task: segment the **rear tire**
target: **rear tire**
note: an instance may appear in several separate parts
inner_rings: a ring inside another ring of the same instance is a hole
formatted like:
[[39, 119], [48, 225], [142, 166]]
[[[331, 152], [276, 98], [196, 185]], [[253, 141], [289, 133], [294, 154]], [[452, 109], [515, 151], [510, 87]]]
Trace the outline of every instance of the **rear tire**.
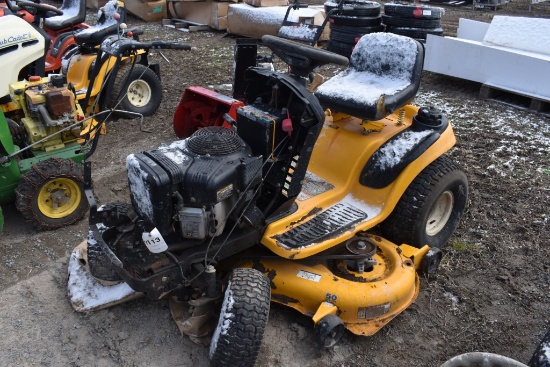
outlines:
[[[345, 0], [340, 14], [344, 15], [361, 16], [376, 16], [380, 14], [381, 6], [377, 3], [373, 1], [357, 0]], [[336, 0], [335, 2], [327, 1], [324, 5], [325, 12], [328, 14], [330, 10], [338, 8], [338, 3]]]
[[466, 176], [456, 163], [449, 158], [443, 156], [434, 161], [421, 172], [412, 182], [402, 196], [392, 213], [381, 225], [381, 229], [386, 238], [397, 244], [405, 243], [419, 248], [425, 245], [441, 248], [446, 244], [456, 228], [466, 207], [468, 194], [468, 185]]
[[83, 218], [89, 207], [84, 191], [83, 167], [69, 159], [51, 158], [34, 164], [31, 169], [21, 176], [21, 180], [16, 190], [16, 209], [23, 214], [25, 219], [39, 229], [52, 230], [74, 223]]
[[429, 34], [440, 36], [444, 35], [443, 34], [443, 29], [441, 28], [428, 29], [428, 28], [422, 29], [424, 28], [414, 28], [400, 27], [386, 26], [386, 32], [405, 36], [416, 39], [425, 40]]
[[440, 28], [441, 26], [441, 19], [418, 19], [412, 18], [383, 15], [382, 17], [382, 21], [385, 25], [389, 26], [398, 27], [421, 28], [429, 28], [427, 29]]
[[403, 4], [396, 3], [394, 4], [384, 4], [384, 14], [392, 16], [406, 17], [420, 19], [440, 19], [444, 13], [444, 9], [436, 7], [432, 7], [423, 5]]
[[342, 26], [361, 27], [366, 27], [379, 26], [382, 21], [382, 17], [380, 16], [371, 17], [359, 16], [343, 15], [339, 15], [333, 14], [329, 20], [333, 24]]
[[226, 289], [218, 323], [211, 341], [209, 356], [212, 366], [253, 367], [260, 349], [265, 328], [267, 323], [270, 305], [270, 285], [268, 279], [260, 272], [254, 269], [246, 268], [238, 268], [233, 270]]
[[[152, 70], [145, 66], [140, 64], [135, 64], [132, 69], [132, 65], [125, 65], [119, 69], [113, 87], [113, 92], [108, 107], [140, 114], [144, 116], [150, 116], [154, 114], [159, 107], [162, 100], [162, 86], [159, 78]], [[129, 114], [122, 112], [112, 112], [117, 116], [124, 118], [134, 118], [138, 116]]]

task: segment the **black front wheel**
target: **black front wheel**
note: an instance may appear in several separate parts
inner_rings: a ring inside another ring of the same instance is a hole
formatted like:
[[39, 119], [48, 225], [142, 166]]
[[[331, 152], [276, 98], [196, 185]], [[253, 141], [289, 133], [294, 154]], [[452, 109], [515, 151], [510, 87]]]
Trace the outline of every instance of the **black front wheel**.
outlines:
[[411, 183], [399, 201], [391, 215], [381, 224], [381, 228], [386, 238], [397, 244], [405, 243], [419, 248], [425, 245], [441, 248], [446, 244], [456, 228], [467, 205], [468, 185], [466, 176], [456, 163], [448, 157], [440, 157], [424, 169]]
[[253, 367], [256, 361], [261, 345], [265, 328], [267, 323], [270, 305], [270, 285], [268, 279], [259, 271], [248, 268], [238, 268], [233, 270], [226, 288], [218, 323], [211, 341], [209, 356], [212, 366]]
[[149, 68], [140, 64], [128, 65], [121, 67], [117, 74], [113, 87], [112, 95], [108, 106], [117, 110], [123, 110], [120, 112], [114, 112], [115, 115], [125, 118], [134, 118], [138, 116], [122, 112], [125, 111], [141, 114], [144, 116], [150, 116], [154, 114], [159, 107], [162, 100], [162, 86], [160, 80], [154, 72]]

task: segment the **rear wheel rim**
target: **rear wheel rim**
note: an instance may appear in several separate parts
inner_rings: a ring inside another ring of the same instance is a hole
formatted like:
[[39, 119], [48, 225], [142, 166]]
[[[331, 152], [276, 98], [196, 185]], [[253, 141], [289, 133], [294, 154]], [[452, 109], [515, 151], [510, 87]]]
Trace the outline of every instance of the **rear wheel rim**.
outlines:
[[143, 107], [147, 105], [151, 99], [152, 95], [152, 91], [150, 85], [143, 80], [139, 79], [131, 82], [129, 86], [128, 85], [127, 96], [128, 100], [133, 106], [138, 107]]
[[66, 178], [57, 178], [47, 182], [41, 189], [38, 195], [38, 208], [43, 215], [50, 218], [62, 218], [71, 214], [78, 208], [81, 200], [81, 192], [77, 183], [70, 179]]
[[454, 196], [451, 191], [447, 190], [440, 195], [429, 212], [426, 227], [426, 232], [429, 236], [433, 236], [437, 234], [444, 228], [448, 221], [452, 213], [454, 204]]

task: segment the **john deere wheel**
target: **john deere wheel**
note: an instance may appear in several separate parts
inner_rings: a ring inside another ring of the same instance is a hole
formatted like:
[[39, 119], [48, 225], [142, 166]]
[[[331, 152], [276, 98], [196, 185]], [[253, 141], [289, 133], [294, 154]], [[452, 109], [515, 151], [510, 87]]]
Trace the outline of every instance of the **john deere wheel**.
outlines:
[[16, 208], [23, 214], [24, 218], [38, 228], [50, 230], [74, 223], [82, 218], [88, 210], [88, 204], [84, 194], [83, 173], [83, 167], [69, 159], [52, 158], [36, 164], [22, 176], [16, 191]]
[[[160, 80], [154, 72], [146, 66], [139, 64], [135, 64], [133, 69], [131, 65], [126, 65], [120, 68], [116, 77], [110, 102], [110, 107], [122, 110], [141, 114], [145, 116], [150, 116], [154, 114], [160, 105], [162, 98], [162, 88]], [[120, 117], [133, 118], [137, 116], [120, 112], [113, 113]]]
[[398, 244], [405, 243], [418, 247], [427, 246], [440, 248], [445, 245], [458, 225], [467, 203], [468, 187], [466, 176], [456, 163], [447, 157], [440, 157], [423, 170], [412, 182], [403, 195], [392, 213], [380, 226], [386, 238]]
[[209, 355], [212, 366], [231, 366], [250, 367], [254, 366], [261, 345], [265, 327], [267, 323], [270, 305], [270, 285], [268, 280], [263, 274], [256, 270], [247, 268], [239, 268], [233, 270], [226, 289], [217, 327], [212, 338]]

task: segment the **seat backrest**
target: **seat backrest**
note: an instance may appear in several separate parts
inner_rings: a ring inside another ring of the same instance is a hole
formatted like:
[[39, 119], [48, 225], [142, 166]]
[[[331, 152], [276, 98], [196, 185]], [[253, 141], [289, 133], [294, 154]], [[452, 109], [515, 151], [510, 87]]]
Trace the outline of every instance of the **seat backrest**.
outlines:
[[362, 37], [356, 45], [350, 58], [350, 67], [360, 71], [365, 71], [377, 75], [395, 79], [410, 80], [416, 63], [417, 49], [417, 42], [411, 38], [405, 37], [397, 37], [390, 33], [375, 33], [366, 37]]
[[380, 120], [412, 100], [418, 90], [423, 67], [424, 49], [421, 43], [409, 37], [388, 33], [372, 33], [362, 36], [351, 54], [349, 68], [319, 86], [315, 94], [323, 107], [338, 111], [360, 118], [370, 120]]
[[[103, 7], [99, 9], [97, 23], [94, 25], [75, 34], [75, 41], [79, 44], [100, 44], [104, 38], [117, 33], [119, 24], [125, 21], [126, 15], [126, 10], [124, 6], [121, 6], [117, 0], [109, 0]], [[119, 21], [114, 18], [116, 12], [120, 15]]]
[[84, 22], [86, 17], [86, 11], [85, 0], [64, 0], [59, 10], [63, 11], [63, 15], [47, 18], [44, 21], [45, 27], [54, 30], [60, 30], [74, 26]]

